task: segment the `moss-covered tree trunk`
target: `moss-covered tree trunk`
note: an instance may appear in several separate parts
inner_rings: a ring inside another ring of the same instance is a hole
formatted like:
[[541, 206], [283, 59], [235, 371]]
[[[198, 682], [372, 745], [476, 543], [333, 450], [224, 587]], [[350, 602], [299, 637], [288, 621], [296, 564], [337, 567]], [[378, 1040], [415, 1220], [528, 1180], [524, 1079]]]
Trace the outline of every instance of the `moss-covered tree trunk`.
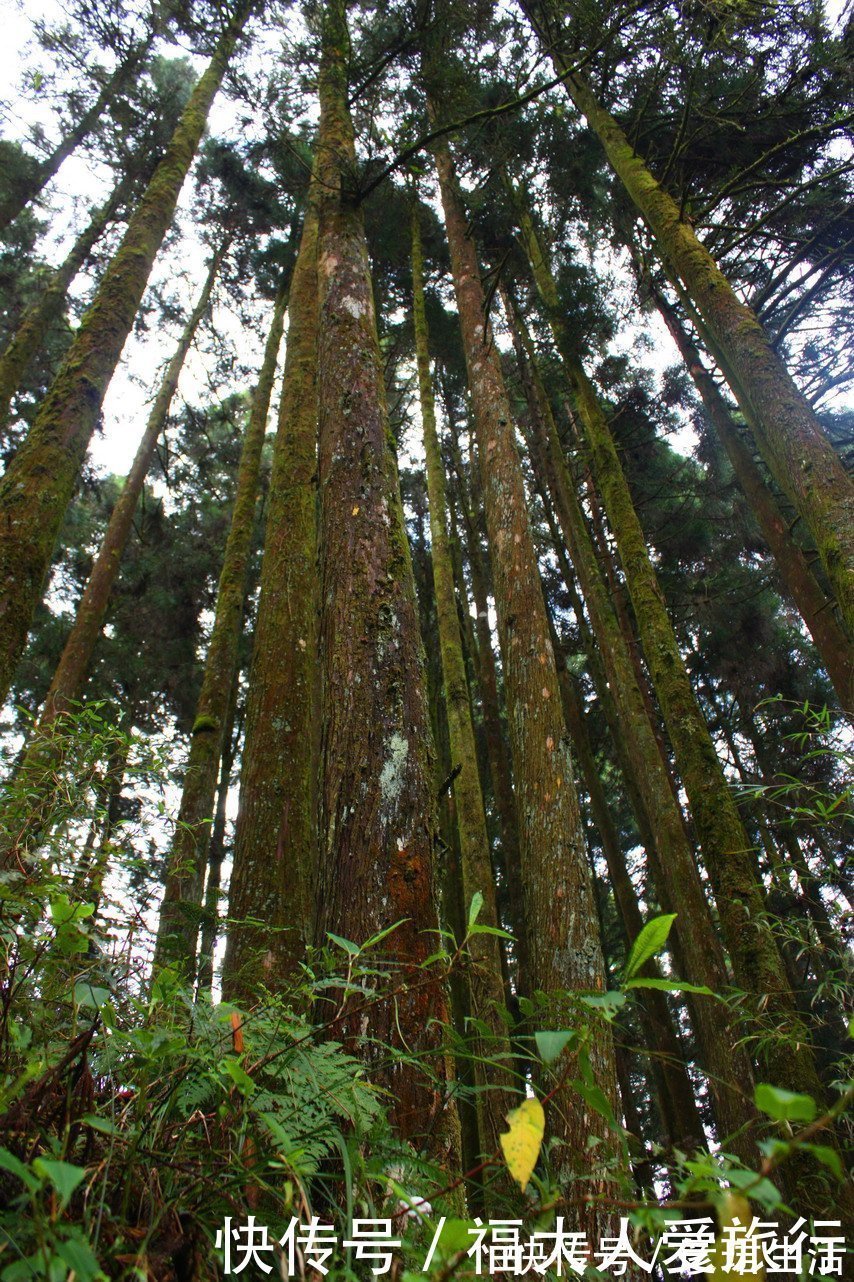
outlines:
[[[447, 717], [456, 823], [459, 836], [462, 893], [466, 910], [478, 892], [483, 899], [479, 920], [492, 929], [500, 927], [489, 842], [479, 771], [448, 533], [444, 468], [436, 424], [423, 279], [423, 255], [418, 204], [413, 199], [412, 234], [413, 319], [430, 517], [432, 572]], [[468, 977], [473, 1017], [489, 1029], [488, 1035], [478, 1039], [474, 1066], [481, 1151], [487, 1155], [496, 1151], [511, 1101], [510, 1043], [503, 1013], [505, 999], [500, 946], [496, 935], [479, 934], [470, 941]]]
[[157, 443], [165, 427], [183, 367], [199, 326], [206, 313], [227, 245], [224, 241], [212, 256], [204, 283], [192, 311], [188, 317], [160, 384], [131, 467], [111, 513], [107, 528], [77, 610], [74, 623], [53, 676], [39, 723], [44, 728], [81, 695], [96, 643], [101, 631], [130, 534], [138, 504], [152, 461]]
[[[316, 575], [317, 513], [317, 281], [318, 191], [312, 183], [290, 290], [285, 364], [269, 491], [259, 599], [247, 696], [246, 724], [229, 901], [229, 926], [223, 970], [223, 990], [229, 999], [250, 1001], [261, 982], [273, 989], [291, 974], [312, 934], [311, 884], [314, 868], [317, 741], [316, 696], [318, 590]], [[260, 928], [250, 924], [251, 918], [266, 924]]]
[[763, 913], [764, 903], [748, 836], [691, 684], [608, 424], [594, 389], [577, 362], [566, 368], [589, 446], [593, 469], [619, 553], [647, 663], [688, 800], [706, 866], [715, 895], [724, 936], [737, 982], [765, 1009], [773, 1010], [792, 1038], [792, 1044], [771, 1041], [763, 1057], [775, 1083], [814, 1095], [820, 1089], [814, 1066], [792, 996], [781, 972], [779, 953]]
[[[854, 637], [854, 484], [820, 425], [814, 410], [795, 384], [769, 340], [754, 312], [741, 300], [671, 196], [662, 188], [610, 113], [601, 105], [583, 74], [574, 72], [563, 79], [567, 92], [601, 142], [611, 164], [654, 236], [660, 255], [682, 281], [704, 319], [737, 399], [748, 410], [760, 452], [775, 482], [788, 495], [812, 536], [850, 636]], [[558, 72], [569, 71], [571, 58], [563, 52], [559, 17], [563, 0], [523, 0], [523, 7], [547, 44]]]
[[254, 528], [260, 465], [288, 295], [288, 277], [282, 279], [275, 301], [259, 377], [254, 390], [239, 463], [229, 529], [219, 578], [214, 617], [191, 737], [176, 828], [168, 859], [153, 967], [175, 965], [184, 975], [193, 976], [200, 914], [202, 885], [207, 859], [219, 767], [236, 669]]
[[219, 931], [222, 888], [222, 871], [226, 853], [227, 807], [233, 769], [242, 730], [237, 718], [237, 708], [240, 679], [239, 664], [235, 673], [225, 728], [209, 850], [202, 922], [200, 933], [197, 972], [197, 988], [200, 995], [210, 992], [213, 981], [215, 952]]
[[556, 300], [556, 290], [541, 246], [530, 255], [589, 451], [591, 467], [617, 547], [645, 656], [693, 818], [708, 875], [714, 891], [722, 930], [737, 983], [752, 995], [755, 1018], [772, 1011], [786, 1037], [768, 1039], [759, 1060], [775, 1084], [821, 1099], [823, 1094], [809, 1041], [783, 970], [780, 955], [764, 913], [764, 898], [749, 839], [691, 684], [604, 411], [576, 354]]
[[[680, 960], [685, 965], [684, 979], [721, 993], [728, 986], [727, 971], [694, 858], [642, 694], [629, 650], [613, 609], [584, 516], [565, 463], [551, 410], [520, 315], [514, 314], [514, 326], [524, 346], [520, 368], [530, 405], [532, 463], [536, 473], [544, 478], [583, 593], [598, 646], [594, 656], [603, 669], [602, 692], [615, 705], [618, 725], [611, 727], [615, 743], [623, 745], [626, 783], [632, 782], [639, 825], [649, 824], [651, 840], [645, 843], [656, 887], [665, 911], [677, 913], [674, 929]], [[741, 1130], [756, 1119], [750, 1098], [753, 1071], [725, 1009], [717, 1002], [701, 997], [691, 1005], [703, 1069], [707, 1073], [720, 1134], [726, 1137], [728, 1146], [749, 1162], [755, 1155], [755, 1147]]]
[[93, 131], [104, 113], [127, 87], [139, 72], [149, 51], [155, 35], [153, 31], [147, 38], [131, 49], [123, 61], [119, 63], [104, 85], [94, 101], [49, 155], [42, 160], [31, 164], [29, 171], [14, 184], [0, 204], [0, 231], [6, 228], [40, 193], [59, 170], [62, 164]]
[[[667, 1143], [684, 1151], [706, 1144], [690, 1078], [685, 1067], [685, 1053], [663, 993], [655, 990], [639, 990], [638, 998], [651, 1069]], [[619, 837], [609, 807], [589, 738], [583, 706], [573, 677], [560, 656], [558, 671], [565, 716], [602, 852], [605, 858], [614, 899], [627, 941], [636, 939], [644, 924]], [[656, 979], [662, 975], [656, 962], [649, 962], [643, 973]], [[557, 640], [554, 636], [555, 651], [559, 654]]]
[[164, 427], [186, 357], [207, 307], [226, 245], [213, 255], [204, 286], [183, 330], [159, 388], [131, 468], [115, 504], [51, 682], [36, 726], [20, 765], [19, 777], [29, 779], [26, 816], [9, 829], [15, 834], [13, 843], [1, 842], [3, 865], [20, 868], [27, 865], [26, 850], [36, 843], [42, 831], [45, 809], [52, 801], [52, 778], [49, 766], [57, 747], [56, 734], [62, 735], [61, 719], [82, 696], [95, 648], [105, 620], [141, 494], [158, 439]]
[[854, 648], [828, 605], [828, 601], [805, 556], [790, 532], [789, 526], [740, 432], [727, 403], [704, 364], [697, 346], [691, 339], [676, 310], [655, 288], [652, 294], [700, 395], [711, 426], [723, 447], [738, 485], [744, 495], [779, 570], [783, 584], [797, 607], [811, 635], [843, 708], [854, 710]]
[[133, 214], [121, 244], [105, 272], [94, 300], [84, 317], [23, 445], [0, 481], [0, 698], [6, 697], [50, 563], [54, 545], [109, 384], [142, 297], [155, 256], [173, 216], [178, 195], [195, 156], [212, 103], [254, 0], [241, 0], [219, 41], [209, 65], [196, 85], [164, 155]]
[[[320, 78], [319, 179], [320, 187], [318, 388], [319, 392], [321, 745], [318, 820], [317, 939], [324, 942], [328, 930], [360, 942], [384, 928], [400, 923], [382, 947], [395, 960], [398, 996], [358, 1015], [347, 1002], [330, 1035], [346, 1038], [375, 1068], [376, 1080], [391, 1091], [390, 1115], [398, 1133], [422, 1146], [446, 1169], [458, 1168], [459, 1122], [447, 1089], [450, 1068], [445, 1049], [448, 1000], [442, 977], [420, 967], [434, 948], [438, 920], [434, 887], [435, 805], [430, 731], [411, 561], [402, 510], [393, 439], [390, 435], [362, 212], [351, 189], [356, 163], [353, 130], [347, 103], [348, 37], [345, 0], [326, 0]], [[406, 1062], [389, 1062], [388, 1048], [407, 1051]]]
[[0, 356], [0, 428], [8, 422], [13, 398], [31, 361], [42, 345], [51, 326], [62, 314], [66, 302], [69, 286], [86, 261], [95, 245], [113, 218], [122, 198], [124, 183], [119, 183], [105, 203], [95, 211], [86, 227], [77, 239], [63, 262], [49, 278], [44, 288], [26, 310], [16, 330]]
[[[435, 153], [474, 416], [494, 586], [513, 761], [532, 986], [550, 995], [554, 1004], [549, 1016], [560, 1023], [569, 1016], [560, 994], [603, 987], [604, 969], [594, 901], [547, 618], [539, 586], [536, 554], [528, 517], [523, 478], [500, 360], [485, 314], [484, 297], [475, 247], [468, 234], [450, 151], [440, 144]], [[573, 1091], [560, 1089], [550, 1124], [566, 1143], [560, 1162], [563, 1175], [581, 1174], [588, 1136], [602, 1132], [602, 1125]], [[590, 1049], [598, 1085], [616, 1107], [617, 1088], [611, 1039], [602, 1033]], [[577, 1214], [579, 1223], [596, 1232], [609, 1220], [590, 1206]]]
[[[497, 672], [490, 625], [487, 584], [488, 576], [483, 552], [472, 509], [479, 487], [474, 487], [474, 494], [469, 492], [455, 435], [452, 450], [457, 481], [456, 492], [463, 520], [475, 615], [477, 685], [480, 692], [486, 748], [494, 803], [498, 814], [501, 838], [501, 863], [506, 879], [507, 918], [515, 938], [513, 947], [517, 993], [531, 995], [528, 935], [524, 919], [524, 896], [519, 853], [518, 824], [509, 749], [503, 729]], [[472, 480], [476, 482], [476, 470], [472, 468]]]

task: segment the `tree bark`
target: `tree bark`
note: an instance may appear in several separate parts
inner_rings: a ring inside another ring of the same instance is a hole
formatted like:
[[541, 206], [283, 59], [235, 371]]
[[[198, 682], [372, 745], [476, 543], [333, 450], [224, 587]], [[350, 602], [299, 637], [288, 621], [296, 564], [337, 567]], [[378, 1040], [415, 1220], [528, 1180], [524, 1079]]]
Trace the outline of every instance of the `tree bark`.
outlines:
[[41, 833], [45, 806], [52, 783], [49, 764], [56, 749], [54, 735], [62, 730], [57, 724], [82, 696], [96, 644], [101, 633], [155, 447], [166, 421], [187, 354], [206, 311], [226, 247], [225, 242], [212, 258], [205, 283], [196, 304], [185, 325], [161, 383], [128, 476], [113, 509], [103, 539], [78, 606], [74, 620], [49, 687], [37, 725], [20, 765], [21, 777], [29, 776], [26, 819], [16, 825], [14, 843], [2, 842], [2, 861], [6, 867], [27, 866], [26, 848], [34, 845]]
[[[534, 473], [544, 476], [588, 609], [609, 694], [615, 704], [619, 722], [614, 739], [625, 746], [626, 779], [633, 779], [643, 815], [653, 836], [646, 849], [664, 911], [677, 913], [673, 929], [688, 981], [722, 993], [730, 982], [698, 872], [626, 644], [603, 581], [589, 532], [563, 457], [552, 412], [532, 355], [530, 344], [517, 312], [514, 317], [525, 350], [518, 350], [521, 374], [530, 376], [531, 442]], [[707, 1073], [721, 1139], [747, 1162], [755, 1157], [755, 1146], [745, 1130], [757, 1117], [750, 1098], [753, 1071], [724, 1010], [710, 999], [701, 997], [691, 1004], [703, 1069]]]
[[562, 51], [558, 24], [551, 21], [558, 6], [551, 0], [523, 0], [523, 6], [537, 32], [546, 40], [557, 72], [569, 72], [563, 82], [569, 95], [599, 139], [612, 166], [655, 237], [660, 255], [678, 275], [699, 309], [724, 360], [724, 369], [736, 398], [750, 414], [759, 450], [775, 482], [789, 497], [811, 533], [849, 635], [854, 637], [854, 486], [807, 400], [796, 386], [752, 309], [742, 302], [671, 196], [662, 188], [610, 113], [600, 104], [584, 75], [570, 72], [570, 61]]
[[282, 279], [275, 302], [258, 381], [254, 391], [238, 469], [230, 524], [217, 591], [215, 614], [206, 656], [202, 684], [192, 730], [176, 829], [168, 859], [154, 960], [154, 969], [170, 964], [192, 979], [194, 973], [203, 877], [207, 859], [218, 772], [236, 667], [253, 537], [260, 465], [287, 304], [288, 280]]
[[[588, 447], [592, 469], [616, 543], [645, 656], [693, 817], [704, 861], [715, 895], [722, 929], [736, 980], [755, 1000], [754, 1018], [766, 1011], [772, 1012], [784, 1037], [767, 1038], [760, 1060], [776, 1084], [822, 1101], [824, 1095], [807, 1035], [781, 965], [780, 954], [764, 913], [764, 895], [756, 874], [749, 838], [691, 685], [603, 408], [573, 348], [556, 297], [556, 288], [540, 244], [537, 252], [529, 253]], [[800, 1196], [809, 1196], [805, 1186]]]
[[261, 982], [274, 989], [290, 977], [312, 935], [311, 891], [316, 850], [317, 676], [317, 309], [318, 188], [314, 179], [309, 193], [298, 254], [291, 283], [285, 365], [271, 473], [259, 599], [250, 672], [229, 904], [230, 923], [223, 969], [223, 991], [230, 1000], [252, 1001]]
[[45, 287], [27, 309], [0, 357], [0, 428], [8, 423], [13, 398], [32, 359], [43, 344], [52, 323], [61, 316], [66, 302], [69, 286], [86, 261], [95, 245], [112, 219], [121, 201], [124, 183], [120, 182], [102, 206], [94, 212], [87, 226], [77, 239], [63, 263], [51, 275]]
[[700, 395], [710, 423], [727, 455], [737, 483], [745, 497], [778, 568], [784, 586], [800, 613], [811, 635], [843, 709], [854, 710], [854, 648], [828, 605], [828, 600], [812, 572], [804, 554], [789, 531], [789, 526], [742, 437], [728, 405], [702, 361], [700, 354], [674, 308], [654, 287], [651, 294], [663, 317]]
[[199, 995], [211, 992], [214, 970], [214, 956], [220, 924], [220, 907], [222, 880], [222, 869], [226, 852], [227, 807], [233, 767], [241, 732], [237, 719], [237, 708], [240, 673], [239, 666], [235, 672], [225, 729], [208, 859], [208, 867], [204, 901], [204, 912], [200, 934], [197, 974], [197, 987]]
[[[412, 231], [413, 319], [430, 517], [432, 568], [452, 770], [456, 823], [459, 836], [462, 892], [466, 913], [476, 893], [483, 899], [478, 922], [494, 930], [500, 926], [467, 680], [448, 534], [444, 469], [437, 429], [429, 352], [429, 338], [424, 298], [422, 243], [418, 202], [413, 198]], [[472, 1007], [471, 1014], [489, 1029], [488, 1036], [475, 1038], [474, 1078], [479, 1089], [477, 1100], [481, 1153], [487, 1156], [496, 1150], [512, 1100], [513, 1077], [510, 1060], [510, 1043], [503, 1013], [505, 999], [499, 941], [496, 935], [482, 934], [470, 938], [467, 970]]]
[[[457, 441], [455, 437], [452, 446], [457, 483], [457, 495], [463, 521], [476, 617], [475, 630], [477, 641], [477, 679], [481, 697], [488, 762], [495, 806], [498, 813], [501, 836], [501, 861], [507, 880], [506, 892], [511, 928], [515, 937], [514, 952], [517, 992], [528, 996], [532, 993], [527, 929], [524, 916], [524, 895], [519, 852], [518, 823], [509, 750], [502, 724], [497, 672], [490, 625], [487, 584], [488, 573], [472, 507], [476, 495], [468, 493]], [[472, 468], [472, 481], [476, 481], [476, 472]]]
[[[685, 1067], [685, 1053], [672, 1020], [664, 992], [638, 989], [638, 999], [661, 1116], [668, 1144], [685, 1151], [705, 1145], [705, 1135], [697, 1108], [692, 1084]], [[558, 670], [564, 711], [605, 861], [616, 905], [628, 943], [636, 939], [644, 924], [618, 834], [614, 825], [588, 736], [583, 708], [574, 681], [564, 662], [559, 661]], [[653, 978], [662, 977], [658, 965], [654, 961], [647, 964], [642, 973]], [[557, 653], [556, 637], [552, 639]]]
[[[402, 510], [393, 440], [390, 436], [362, 211], [351, 190], [356, 161], [347, 82], [348, 37], [345, 0], [326, 0], [320, 73], [319, 174], [321, 189], [318, 271], [320, 318], [318, 353], [321, 524], [320, 565], [321, 744], [319, 803], [318, 942], [325, 942], [328, 930], [361, 943], [379, 931], [398, 924], [382, 946], [395, 965], [388, 981], [401, 990], [394, 1001], [380, 1001], [360, 1017], [347, 1000], [329, 1032], [354, 1046], [373, 1066], [378, 1081], [392, 1092], [391, 1118], [399, 1134], [427, 1151], [444, 1169], [459, 1169], [459, 1122], [446, 1090], [450, 1074], [444, 1031], [450, 1013], [442, 975], [422, 965], [434, 948], [438, 921], [434, 889], [435, 802], [432, 793], [432, 755], [412, 568]], [[396, 1061], [394, 1050], [407, 1049], [407, 1063]], [[411, 1057], [425, 1060], [430, 1073], [420, 1071]]]
[[139, 446], [121, 492], [115, 504], [100, 548], [79, 604], [73, 625], [51, 683], [39, 723], [42, 728], [48, 726], [80, 696], [118, 575], [138, 504], [151, 464], [156, 446], [166, 424], [182, 370], [200, 324], [208, 310], [211, 296], [229, 242], [225, 240], [212, 256], [204, 284], [193, 309], [186, 322], [156, 395]]
[[[532, 984], [552, 998], [548, 1015], [561, 1027], [572, 1003], [567, 994], [604, 987], [604, 965], [566, 730], [561, 711], [557, 673], [539, 580], [520, 463], [500, 360], [485, 314], [484, 296], [474, 243], [469, 239], [450, 152], [440, 143], [435, 153], [473, 409], [492, 565], [520, 829], [519, 834]], [[550, 1124], [566, 1143], [559, 1162], [564, 1179], [581, 1172], [588, 1137], [604, 1128], [571, 1088], [559, 1089]], [[591, 1060], [598, 1085], [616, 1109], [617, 1093], [613, 1046], [603, 1032], [591, 1044]], [[578, 1211], [578, 1222], [593, 1232], [609, 1221], [600, 1207]]]
[[0, 482], [0, 699], [7, 695], [50, 564], [53, 548], [109, 384], [132, 326], [156, 254], [172, 218], [180, 190], [197, 150], [210, 109], [254, 0], [242, 0], [218, 43], [210, 63], [195, 87], [167, 149], [135, 211], [120, 246], [106, 270], [94, 300], [81, 323], [52, 386], [40, 408], [31, 431]]

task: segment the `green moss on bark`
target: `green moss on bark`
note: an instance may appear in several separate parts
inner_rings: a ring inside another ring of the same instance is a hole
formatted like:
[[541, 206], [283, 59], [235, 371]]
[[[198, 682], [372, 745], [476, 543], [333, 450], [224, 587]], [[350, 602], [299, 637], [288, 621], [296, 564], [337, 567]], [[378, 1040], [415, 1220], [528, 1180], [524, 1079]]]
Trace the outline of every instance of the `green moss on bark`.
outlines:
[[80, 324], [60, 370], [37, 415], [33, 427], [0, 482], [0, 697], [6, 697], [48, 569], [55, 541], [109, 384], [132, 326], [156, 254], [172, 218], [180, 190], [197, 151], [213, 98], [218, 90], [250, 7], [242, 4], [219, 41], [211, 61], [193, 91], [167, 149], [131, 219], [122, 243], [105, 271], [94, 300]]
[[191, 976], [194, 970], [204, 871], [206, 866], [223, 738], [237, 665], [262, 450], [287, 301], [287, 282], [283, 280], [277, 295], [258, 381], [254, 392], [239, 464], [229, 529], [218, 586], [216, 605], [189, 751], [176, 830], [168, 861], [154, 962], [155, 969], [170, 963]]
[[[778, 357], [754, 312], [740, 299], [671, 196], [659, 184], [614, 118], [599, 102], [584, 75], [575, 72], [563, 79], [567, 92], [601, 142], [611, 164], [655, 237], [660, 255], [682, 281], [704, 319], [716, 348], [720, 351], [732, 390], [754, 427], [757, 444], [775, 482], [788, 495], [812, 535], [849, 636], [854, 639], [854, 486], [841, 460], [824, 433], [813, 410]], [[543, 29], [560, 11], [554, 0], [524, 0], [523, 5], [536, 28]], [[557, 70], [565, 73], [570, 65], [558, 39], [549, 38], [549, 48]]]
[[[478, 765], [448, 533], [444, 470], [436, 424], [423, 285], [423, 257], [418, 205], [414, 199], [412, 214], [413, 317], [431, 530], [431, 558], [451, 760], [456, 774], [452, 785], [460, 849], [462, 891], [465, 905], [478, 893], [484, 896], [480, 919], [487, 927], [499, 927], [491, 856]], [[511, 1101], [512, 1076], [509, 1071], [510, 1041], [503, 1016], [504, 990], [500, 947], [496, 936], [478, 935], [471, 943], [472, 962], [468, 976], [473, 1016], [490, 1030], [479, 1044], [473, 1073], [480, 1090], [477, 1099], [481, 1152], [487, 1155], [496, 1151]], [[506, 1067], [486, 1065], [491, 1056]]]
[[[653, 876], [664, 911], [677, 912], [674, 933], [680, 967], [688, 980], [721, 992], [728, 984], [727, 970], [692, 852], [625, 637], [622, 633], [571, 478], [568, 473], [549, 402], [533, 359], [533, 348], [518, 314], [513, 323], [522, 347], [518, 359], [530, 404], [532, 429], [529, 445], [535, 474], [543, 478], [553, 501], [563, 535], [587, 605], [597, 645], [588, 651], [591, 665], [607, 713], [613, 708], [611, 727], [641, 832], [650, 829], [645, 844]], [[742, 1129], [756, 1117], [743, 1086], [753, 1078], [749, 1059], [738, 1043], [724, 1008], [702, 1000], [692, 1004], [692, 1016], [720, 1130], [731, 1137], [731, 1147], [747, 1161], [754, 1156], [753, 1146]], [[525, 238], [538, 285], [548, 286], [551, 278], [537, 243]], [[530, 218], [522, 227], [533, 229]]]
[[[320, 563], [321, 748], [318, 820], [317, 937], [323, 941], [328, 929], [357, 941], [397, 922], [401, 923], [387, 941], [405, 989], [395, 1003], [375, 1006], [364, 1027], [361, 1016], [344, 1014], [337, 1030], [368, 1059], [392, 1094], [391, 1117], [400, 1134], [426, 1146], [433, 1159], [448, 1170], [459, 1170], [459, 1119], [446, 1083], [451, 1075], [443, 1028], [450, 1014], [442, 980], [424, 986], [421, 965], [433, 948], [432, 932], [438, 927], [433, 861], [436, 824], [431, 741], [413, 577], [388, 418], [362, 213], [346, 190], [355, 166], [353, 131], [347, 103], [349, 43], [344, 0], [328, 0], [324, 8], [323, 51], [319, 81], [321, 111], [318, 150], [320, 188], [318, 389], [319, 393]], [[429, 1059], [429, 1078], [410, 1057], [390, 1069], [380, 1064], [378, 1046], [401, 1047]]]
[[[554, 996], [554, 1020], [570, 1018], [571, 998], [556, 995], [604, 986], [604, 968], [592, 890], [546, 612], [539, 587], [537, 562], [527, 511], [524, 484], [500, 360], [488, 325], [484, 324], [484, 297], [475, 247], [468, 233], [449, 149], [440, 143], [435, 153], [477, 436], [480, 474], [491, 557], [514, 771], [526, 921], [532, 925], [528, 941], [531, 985]], [[551, 1125], [567, 1143], [562, 1158], [564, 1175], [570, 1176], [597, 1124], [573, 1091], [561, 1089]], [[593, 1045], [594, 1070], [601, 1089], [616, 1103], [617, 1093], [613, 1046], [604, 1034]], [[607, 1221], [607, 1213], [591, 1210], [579, 1214], [579, 1225], [598, 1235]]]
[[[274, 989], [291, 975], [311, 937], [312, 914], [310, 897], [315, 845], [317, 602], [316, 571], [317, 550], [316, 475], [317, 464], [317, 179], [312, 184], [290, 291], [286, 356], [269, 494], [259, 600], [247, 699], [246, 727], [228, 914], [237, 922], [229, 931], [223, 971], [223, 990], [231, 1000], [251, 1000], [262, 983]], [[248, 918], [264, 921], [272, 930], [247, 925]]]

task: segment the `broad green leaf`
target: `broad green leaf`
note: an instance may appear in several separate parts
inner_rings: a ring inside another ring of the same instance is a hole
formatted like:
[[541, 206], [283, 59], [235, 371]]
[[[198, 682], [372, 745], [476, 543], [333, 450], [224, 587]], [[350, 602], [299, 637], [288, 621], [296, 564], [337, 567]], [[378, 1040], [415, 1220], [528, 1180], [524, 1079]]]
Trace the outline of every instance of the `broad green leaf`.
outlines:
[[676, 914], [665, 914], [654, 917], [644, 925], [633, 943], [624, 967], [624, 980], [628, 981], [638, 973], [645, 963], [662, 949], [666, 942]]
[[536, 1098], [528, 1098], [518, 1107], [507, 1114], [508, 1130], [500, 1135], [500, 1143], [509, 1172], [523, 1192], [528, 1185], [539, 1155], [545, 1131], [545, 1115], [541, 1103]]
[[32, 1162], [33, 1169], [41, 1178], [50, 1182], [59, 1194], [63, 1205], [67, 1204], [77, 1187], [85, 1177], [86, 1169], [63, 1161], [44, 1158], [37, 1158]]
[[612, 1019], [619, 1009], [625, 1005], [626, 999], [625, 993], [617, 991], [609, 991], [603, 994], [584, 994], [581, 998], [582, 1002], [590, 1007], [603, 1010], [608, 1019]]
[[351, 956], [359, 955], [360, 950], [359, 946], [352, 942], [331, 932], [327, 932], [327, 937]]
[[817, 1113], [817, 1103], [808, 1095], [795, 1093], [761, 1082], [755, 1087], [754, 1099], [757, 1107], [776, 1121], [794, 1121], [806, 1123], [813, 1121]]
[[73, 1273], [75, 1282], [93, 1282], [97, 1279], [104, 1279], [106, 1276], [100, 1268], [96, 1258], [87, 1242], [80, 1237], [75, 1236], [56, 1244], [56, 1252], [62, 1259], [69, 1270]]
[[253, 1080], [234, 1057], [225, 1057], [221, 1062], [220, 1067], [234, 1082], [241, 1094], [247, 1097], [254, 1093], [256, 1088]]
[[[469, 1249], [474, 1241], [472, 1234], [477, 1227], [473, 1220], [447, 1218], [442, 1228], [437, 1247], [437, 1253], [443, 1257], [451, 1256]], [[431, 1226], [431, 1240], [436, 1228]]]
[[614, 1130], [620, 1130], [611, 1104], [600, 1087], [594, 1084], [587, 1084], [579, 1080], [571, 1082], [573, 1087], [593, 1110], [608, 1121]]
[[375, 946], [391, 934], [409, 919], [400, 919], [399, 921], [379, 932], [366, 941], [362, 946], [361, 951], [365, 951]]
[[50, 903], [50, 914], [54, 923], [59, 926], [70, 921], [79, 921], [91, 916], [95, 910], [95, 905], [91, 903], [76, 903], [71, 901], [67, 895], [59, 894]]
[[555, 1061], [570, 1042], [577, 1038], [577, 1034], [573, 1031], [543, 1031], [535, 1033], [535, 1041], [540, 1058], [546, 1063], [551, 1063]]
[[85, 981], [78, 981], [74, 988], [74, 999], [78, 1006], [91, 1006], [96, 1009], [100, 1009], [111, 1000], [110, 990], [104, 987], [94, 986]]
[[751, 1198], [758, 1201], [768, 1211], [773, 1210], [781, 1204], [782, 1198], [780, 1193], [770, 1180], [764, 1177], [760, 1178], [755, 1172], [746, 1169], [730, 1168], [727, 1172], [727, 1179], [738, 1189], [748, 1191]]
[[118, 1129], [113, 1122], [108, 1119], [92, 1114], [88, 1114], [80, 1118], [80, 1123], [102, 1133], [109, 1135], [116, 1135], [120, 1133]]
[[845, 1177], [845, 1170], [839, 1152], [827, 1145], [810, 1144], [801, 1146], [810, 1152], [823, 1164], [830, 1169], [839, 1181], [843, 1181]]
[[468, 917], [468, 927], [470, 931], [476, 921], [484, 903], [484, 897], [482, 893], [478, 891], [473, 894], [469, 908]]
[[629, 990], [642, 988], [676, 992], [684, 991], [714, 997], [718, 996], [707, 986], [693, 984], [679, 979], [649, 978], [641, 977], [627, 981], [624, 985], [624, 989]]
[[500, 928], [478, 923], [474, 923], [469, 926], [468, 933], [471, 935], [489, 935], [512, 940], [515, 938], [512, 934]]
[[39, 1186], [39, 1180], [25, 1164], [16, 1156], [4, 1148], [0, 1148], [0, 1168], [14, 1175], [21, 1180], [30, 1192], [35, 1192]]

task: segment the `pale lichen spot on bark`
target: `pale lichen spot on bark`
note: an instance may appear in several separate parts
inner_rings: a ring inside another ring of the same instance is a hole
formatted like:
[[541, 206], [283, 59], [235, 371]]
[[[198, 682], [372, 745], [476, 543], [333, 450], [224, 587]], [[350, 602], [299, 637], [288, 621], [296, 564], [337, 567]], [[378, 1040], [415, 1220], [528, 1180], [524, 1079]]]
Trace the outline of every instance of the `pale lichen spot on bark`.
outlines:
[[331, 277], [338, 266], [340, 261], [333, 253], [325, 253], [320, 256], [318, 265], [321, 273], [327, 277]]
[[384, 805], [392, 806], [396, 803], [402, 792], [404, 780], [403, 772], [409, 751], [408, 739], [396, 731], [388, 738], [386, 756], [380, 776], [380, 791]]
[[356, 320], [360, 320], [366, 315], [367, 311], [365, 304], [355, 297], [347, 297], [342, 300], [342, 306], [345, 311]]

